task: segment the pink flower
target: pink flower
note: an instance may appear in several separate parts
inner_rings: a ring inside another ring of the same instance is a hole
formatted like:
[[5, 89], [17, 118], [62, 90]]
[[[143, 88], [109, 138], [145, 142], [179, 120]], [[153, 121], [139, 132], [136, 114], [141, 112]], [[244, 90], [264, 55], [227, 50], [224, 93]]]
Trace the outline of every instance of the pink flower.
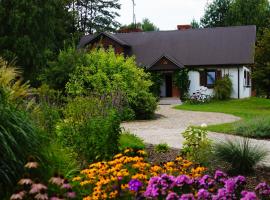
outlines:
[[25, 191], [20, 191], [18, 192], [14, 193], [16, 194], [12, 194], [12, 197], [11, 195], [10, 200], [22, 200], [25, 194]]
[[23, 166], [30, 169], [31, 168], [37, 168], [38, 167], [38, 163], [33, 161], [31, 161], [25, 164], [27, 165]]
[[49, 199], [47, 193], [37, 193], [39, 194], [35, 195], [35, 199], [40, 200], [48, 200]]
[[76, 197], [76, 193], [70, 189], [69, 190], [66, 194], [67, 197], [71, 199], [75, 198]]
[[23, 178], [19, 180], [18, 184], [21, 185], [29, 185], [33, 184], [33, 181], [31, 179], [27, 178]]
[[31, 194], [39, 193], [41, 190], [45, 190], [48, 188], [46, 186], [40, 183], [33, 183], [29, 192]]
[[63, 185], [62, 184], [61, 188], [66, 189], [71, 189], [72, 187], [69, 183], [67, 179], [65, 179]]
[[63, 184], [64, 182], [64, 181], [61, 177], [57, 176], [53, 176], [55, 177], [50, 178], [49, 182], [51, 183], [59, 186]]

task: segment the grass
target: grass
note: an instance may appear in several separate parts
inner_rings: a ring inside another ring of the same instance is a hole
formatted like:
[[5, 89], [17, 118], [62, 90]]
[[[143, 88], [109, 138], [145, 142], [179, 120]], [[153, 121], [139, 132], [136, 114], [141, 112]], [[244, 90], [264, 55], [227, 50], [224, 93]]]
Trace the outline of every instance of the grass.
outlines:
[[119, 139], [120, 146], [120, 150], [123, 150], [127, 148], [138, 149], [145, 149], [145, 145], [142, 139], [135, 135], [127, 132], [120, 134], [120, 141]]
[[[216, 112], [230, 114], [237, 116], [241, 118], [241, 123], [261, 117], [266, 117], [270, 115], [270, 99], [266, 99], [251, 97], [253, 98], [242, 99], [238, 100], [218, 101], [214, 101], [207, 104], [201, 104], [193, 105], [188, 103], [174, 107], [177, 109], [184, 110], [196, 111], [211, 112]], [[214, 125], [207, 126], [207, 130], [215, 132], [228, 133], [232, 134], [236, 134], [235, 128], [240, 121], [235, 121], [237, 122]]]

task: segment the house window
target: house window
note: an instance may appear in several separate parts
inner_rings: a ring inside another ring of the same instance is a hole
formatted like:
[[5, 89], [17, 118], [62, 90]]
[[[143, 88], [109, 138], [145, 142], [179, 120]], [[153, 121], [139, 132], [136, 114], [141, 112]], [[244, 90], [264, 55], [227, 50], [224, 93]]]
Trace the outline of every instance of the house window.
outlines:
[[207, 87], [213, 87], [215, 83], [216, 79], [216, 71], [207, 71], [206, 74], [206, 83]]
[[250, 71], [246, 70], [244, 70], [244, 86], [246, 87], [250, 87], [251, 85], [251, 80]]

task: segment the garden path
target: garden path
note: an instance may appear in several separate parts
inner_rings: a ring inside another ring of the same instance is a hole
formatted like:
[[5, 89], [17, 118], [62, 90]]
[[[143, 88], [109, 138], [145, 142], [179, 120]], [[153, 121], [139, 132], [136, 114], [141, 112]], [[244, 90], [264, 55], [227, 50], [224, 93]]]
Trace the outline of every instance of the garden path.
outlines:
[[[147, 143], [154, 144], [167, 143], [170, 147], [177, 148], [181, 148], [184, 139], [181, 134], [188, 126], [193, 125], [198, 126], [204, 123], [210, 125], [212, 124], [227, 123], [239, 120], [240, 118], [235, 116], [221, 113], [202, 112], [186, 111], [181, 110], [173, 109], [173, 105], [160, 105], [156, 113], [157, 116], [156, 119], [150, 120], [145, 120], [128, 122], [122, 123], [122, 127], [127, 130], [143, 139]], [[208, 136], [214, 141], [224, 141], [227, 139], [239, 139], [242, 137], [225, 134], [210, 132]], [[252, 144], [260, 145], [270, 151], [270, 141], [263, 140], [259, 140], [251, 139]], [[270, 166], [270, 152], [269, 156], [264, 163]]]

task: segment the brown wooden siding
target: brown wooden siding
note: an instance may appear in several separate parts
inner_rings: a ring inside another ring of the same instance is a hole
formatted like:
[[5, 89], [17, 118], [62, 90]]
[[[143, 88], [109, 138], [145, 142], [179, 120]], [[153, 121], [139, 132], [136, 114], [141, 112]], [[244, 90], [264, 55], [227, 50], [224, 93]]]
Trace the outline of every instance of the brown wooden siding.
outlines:
[[177, 69], [179, 69], [179, 67], [172, 62], [166, 58], [161, 58], [160, 60], [153, 65], [150, 69], [150, 71], [159, 71], [166, 70], [164, 71], [169, 70], [173, 70], [173, 71]]

